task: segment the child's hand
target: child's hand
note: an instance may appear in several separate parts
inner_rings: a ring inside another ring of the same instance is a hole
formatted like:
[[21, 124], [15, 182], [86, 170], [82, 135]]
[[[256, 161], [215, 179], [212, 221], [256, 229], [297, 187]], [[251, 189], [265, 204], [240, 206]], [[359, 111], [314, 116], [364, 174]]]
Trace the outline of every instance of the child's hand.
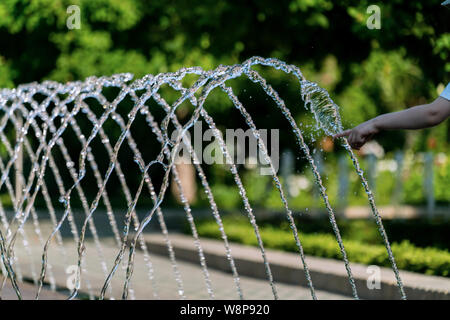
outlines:
[[376, 126], [373, 120], [368, 121], [363, 123], [352, 129], [346, 130], [341, 133], [334, 135], [333, 138], [347, 137], [349, 143], [352, 148], [359, 150], [367, 141], [371, 140], [373, 136], [379, 132], [379, 130]]

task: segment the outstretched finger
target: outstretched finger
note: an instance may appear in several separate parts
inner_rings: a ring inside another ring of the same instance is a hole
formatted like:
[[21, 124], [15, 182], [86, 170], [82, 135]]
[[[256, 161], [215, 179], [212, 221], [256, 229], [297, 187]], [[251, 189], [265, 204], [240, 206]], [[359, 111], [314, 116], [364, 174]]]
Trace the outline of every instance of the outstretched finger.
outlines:
[[334, 139], [338, 138], [345, 137], [349, 136], [352, 130], [348, 129], [350, 130], [346, 130], [333, 136]]

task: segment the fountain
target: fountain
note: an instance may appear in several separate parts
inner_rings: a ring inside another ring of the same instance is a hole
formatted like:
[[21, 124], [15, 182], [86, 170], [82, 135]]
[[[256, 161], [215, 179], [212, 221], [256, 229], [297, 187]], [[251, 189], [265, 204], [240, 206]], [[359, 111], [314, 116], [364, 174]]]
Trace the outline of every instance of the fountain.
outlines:
[[[287, 197], [264, 143], [252, 118], [226, 81], [243, 76], [262, 88], [288, 121], [300, 149], [308, 163], [327, 211], [345, 266], [354, 299], [359, 298], [340, 232], [317, 165], [299, 127], [285, 103], [271, 85], [252, 66], [263, 66], [273, 68], [294, 76], [299, 81], [301, 98], [314, 117], [317, 127], [328, 135], [340, 132], [342, 128], [338, 107], [323, 88], [305, 79], [298, 67], [270, 58], [253, 57], [239, 65], [220, 66], [213, 70], [206, 71], [198, 67], [183, 68], [175, 72], [151, 75], [132, 81], [132, 74], [121, 74], [108, 77], [91, 77], [82, 82], [62, 84], [49, 81], [0, 90], [0, 110], [2, 114], [0, 125], [1, 152], [7, 155], [0, 160], [0, 189], [6, 189], [14, 213], [8, 214], [0, 201], [0, 246], [4, 277], [1, 289], [9, 280], [18, 298], [22, 298], [20, 287], [23, 266], [15, 253], [16, 240], [20, 238], [28, 255], [32, 255], [28, 225], [31, 220], [33, 231], [42, 249], [40, 266], [30, 264], [31, 276], [37, 287], [35, 299], [38, 299], [46, 280], [55, 288], [55, 277], [47, 257], [52, 245], [57, 247], [63, 259], [67, 259], [67, 251], [63, 243], [62, 226], [68, 223], [76, 250], [77, 261], [74, 286], [71, 290], [70, 299], [76, 298], [84, 280], [86, 290], [92, 298], [96, 296], [102, 299], [112, 292], [112, 280], [121, 266], [125, 272], [122, 293], [122, 299], [133, 298], [132, 278], [134, 269], [136, 249], [142, 250], [152, 287], [156, 288], [154, 272], [148, 249], [142, 235], [145, 228], [156, 216], [166, 243], [180, 299], [185, 298], [183, 284], [161, 206], [172, 178], [178, 191], [194, 240], [209, 297], [214, 298], [211, 280], [190, 205], [186, 198], [175, 161], [180, 145], [185, 144], [222, 236], [238, 296], [243, 299], [239, 276], [214, 196], [205, 173], [199, 164], [197, 155], [186, 133], [199, 119], [203, 119], [214, 133], [240, 194], [246, 214], [253, 227], [274, 299], [279, 298], [253, 210], [247, 197], [237, 166], [233, 163], [229, 148], [217, 129], [216, 123], [203, 105], [213, 89], [218, 88], [224, 92], [244, 119], [256, 140], [267, 164], [281, 200], [294, 237], [312, 298], [317, 298], [299, 235]], [[339, 140], [347, 151], [366, 192], [371, 209], [387, 250], [402, 298], [406, 298], [394, 257], [371, 191], [357, 160], [346, 139]], [[142, 115], [161, 147], [156, 157], [146, 162], [142, 153], [143, 147], [133, 139], [132, 129], [137, 115]], [[101, 202], [106, 209], [107, 219], [113, 233], [117, 252], [111, 268], [107, 267], [98, 228], [94, 220]], [[93, 292], [86, 274], [90, 271], [86, 261], [86, 234], [88, 230], [92, 237], [105, 281], [100, 292]], [[117, 178], [127, 203], [123, 221], [123, 230], [120, 231], [108, 191], [108, 182]], [[121, 165], [119, 154], [125, 147], [139, 168], [140, 176], [135, 190], [127, 182], [127, 175]], [[69, 130], [75, 134], [81, 147], [78, 162], [73, 161], [65, 136]], [[110, 159], [105, 170], [100, 169], [101, 164], [96, 162], [94, 143], [99, 138]], [[143, 217], [139, 218], [135, 208], [146, 188], [153, 203]], [[37, 209], [37, 198], [51, 220], [51, 230], [45, 239], [40, 224], [40, 215]], [[176, 115], [177, 108], [186, 101], [192, 105], [193, 113], [183, 125]], [[160, 94], [160, 90], [165, 84], [181, 95], [176, 101], [170, 105]], [[75, 221], [81, 216], [75, 214], [72, 204], [74, 198], [80, 203], [84, 215], [80, 231]], [[98, 192], [94, 195], [86, 193], [82, 185], [88, 175], [91, 182], [97, 184]], [[166, 113], [160, 122], [155, 117], [152, 108], [146, 103], [151, 99]], [[58, 216], [50, 189], [56, 186], [63, 213]], [[127, 99], [132, 102], [132, 109], [124, 117], [118, 105]], [[112, 102], [105, 98], [104, 89], [115, 88], [118, 92]], [[183, 86], [183, 79], [189, 75], [197, 76], [195, 83], [187, 88]], [[157, 189], [150, 173], [158, 169], [162, 180]], [[171, 126], [179, 132], [175, 139], [169, 138]], [[92, 99], [104, 108], [99, 112], [92, 107]], [[112, 124], [120, 129], [120, 134], [115, 138], [111, 128]], [[28, 156], [29, 168], [24, 171], [23, 154]], [[73, 181], [69, 187], [65, 186], [64, 181]], [[89, 135], [83, 135], [89, 123]], [[16, 132], [16, 136], [11, 139], [10, 132]]]

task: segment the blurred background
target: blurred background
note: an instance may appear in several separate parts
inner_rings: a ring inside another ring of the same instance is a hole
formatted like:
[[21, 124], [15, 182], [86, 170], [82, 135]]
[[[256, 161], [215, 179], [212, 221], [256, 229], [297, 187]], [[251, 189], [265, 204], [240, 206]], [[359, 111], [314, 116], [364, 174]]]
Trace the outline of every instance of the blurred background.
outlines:
[[[199, 66], [211, 70], [219, 65], [240, 63], [254, 55], [277, 58], [299, 67], [307, 79], [316, 82], [328, 91], [340, 108], [344, 128], [352, 127], [379, 114], [400, 110], [435, 100], [450, 80], [450, 11], [440, 5], [443, 0], [415, 1], [399, 0], [384, 2], [313, 0], [245, 1], [197, 0], [183, 1], [151, 0], [1, 0], [0, 8], [0, 88], [13, 88], [24, 83], [48, 80], [63, 82], [127, 72], [139, 78], [147, 74], [175, 71], [182, 67]], [[387, 231], [398, 256], [403, 252], [416, 253], [398, 260], [400, 268], [449, 277], [450, 267], [448, 248], [450, 238], [450, 125], [447, 121], [434, 128], [417, 131], [385, 131], [359, 151], [358, 155], [385, 220]], [[313, 120], [301, 102], [298, 81], [278, 71], [261, 69], [263, 75], [283, 97], [301, 128], [317, 162], [332, 205], [336, 208], [344, 238], [355, 246], [348, 256], [354, 261], [390, 265], [386, 255], [378, 250], [382, 244], [367, 204], [367, 198], [348, 157], [332, 139], [323, 136], [312, 126]], [[280, 174], [305, 242], [306, 254], [338, 258], [339, 254], [322, 202], [307, 164], [282, 116], [261, 90], [247, 79], [235, 79], [231, 84], [259, 128], [280, 128]], [[284, 237], [289, 230], [279, 195], [270, 176], [262, 176], [254, 166], [240, 165], [239, 170], [251, 203], [266, 235], [267, 246], [295, 252], [293, 237]], [[227, 168], [221, 165], [203, 165], [219, 208], [226, 217], [226, 228], [232, 240], [254, 245], [254, 235], [248, 228], [238, 190]], [[199, 231], [201, 236], [220, 237], [216, 225], [211, 224], [207, 198], [195, 176], [195, 171], [186, 168], [184, 175], [188, 185], [189, 201], [198, 219]], [[224, 94], [212, 92], [205, 105], [220, 129], [245, 127], [245, 123]], [[146, 147], [141, 151], [149, 159], [160, 151], [158, 141], [148, 142], [145, 119], [139, 119], [132, 130], [137, 143]], [[140, 178], [133, 158], [123, 152], [121, 162], [128, 169], [127, 180], [134, 191]], [[162, 205], [174, 212], [171, 227], [183, 229], [175, 218], [184, 216], [176, 212], [182, 208], [176, 190]], [[374, 3], [381, 8], [381, 29], [369, 29], [366, 24], [369, 14], [366, 9]], [[70, 4], [80, 6], [81, 28], [70, 30], [66, 26]], [[114, 207], [123, 207], [125, 199], [116, 180], [112, 179], [108, 188]], [[76, 163], [80, 148], [73, 133], [64, 137], [71, 156]], [[109, 159], [107, 153], [95, 155], [101, 172], [105, 172]], [[187, 119], [192, 110], [183, 104], [176, 112], [180, 119]], [[172, 102], [178, 96], [168, 88], [161, 90]], [[119, 111], [126, 115], [133, 103], [126, 100]], [[149, 208], [151, 198], [140, 199], [138, 208]], [[2, 205], [11, 207], [9, 197], [3, 187]], [[121, 133], [119, 127], [106, 127], [115, 137]], [[96, 190], [96, 183], [86, 183], [85, 190]], [[419, 259], [429, 249], [429, 262]], [[57, 192], [57, 186], [49, 182], [49, 191]], [[6, 158], [6, 150], [0, 148], [0, 155]]]

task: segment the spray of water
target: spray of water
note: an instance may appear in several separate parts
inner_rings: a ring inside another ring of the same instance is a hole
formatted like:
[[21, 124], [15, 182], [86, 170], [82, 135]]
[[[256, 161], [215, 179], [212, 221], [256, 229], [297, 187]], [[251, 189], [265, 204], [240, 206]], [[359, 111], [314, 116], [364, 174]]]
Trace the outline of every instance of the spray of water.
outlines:
[[[19, 286], [22, 277], [20, 264], [14, 249], [17, 237], [21, 237], [23, 246], [28, 255], [33, 255], [26, 231], [27, 220], [32, 222], [34, 232], [42, 248], [40, 273], [36, 272], [34, 264], [30, 264], [32, 277], [37, 286], [36, 299], [38, 299], [45, 280], [48, 276], [51, 287], [55, 287], [55, 279], [47, 256], [54, 239], [62, 258], [67, 260], [67, 252], [61, 234], [61, 226], [68, 220], [73, 240], [77, 245], [77, 261], [76, 284], [69, 299], [78, 295], [83, 279], [91, 298], [96, 294], [102, 299], [108, 295], [112, 298], [112, 280], [121, 265], [125, 275], [122, 298], [134, 298], [131, 280], [133, 275], [136, 249], [138, 245], [143, 253], [154, 298], [158, 298], [158, 285], [151, 259], [142, 234], [156, 213], [167, 248], [180, 299], [185, 299], [184, 287], [161, 206], [172, 177], [177, 188], [194, 241], [208, 294], [213, 300], [214, 294], [205, 257], [192, 211], [185, 195], [175, 161], [182, 143], [187, 148], [221, 234], [239, 299], [243, 299], [239, 276], [220, 214], [207, 178], [186, 132], [198, 121], [205, 121], [211, 129], [227, 162], [243, 203], [246, 214], [253, 228], [264, 264], [268, 281], [275, 299], [278, 294], [257, 222], [238, 171], [232, 160], [231, 155], [213, 119], [204, 106], [209, 95], [216, 87], [223, 91], [243, 117], [255, 138], [272, 175], [274, 185], [278, 192], [294, 237], [312, 298], [316, 299], [313, 283], [296, 224], [281, 182], [277, 175], [267, 149], [251, 116], [226, 81], [243, 76], [260, 86], [288, 121], [296, 138], [300, 150], [309, 164], [328, 214], [343, 259], [354, 298], [358, 299], [357, 290], [338, 225], [317, 165], [299, 127], [285, 103], [271, 85], [252, 67], [256, 65], [270, 67], [295, 76], [300, 84], [300, 94], [305, 106], [313, 115], [318, 128], [328, 135], [343, 131], [339, 109], [324, 89], [304, 78], [299, 68], [272, 58], [252, 57], [240, 65], [223, 66], [207, 71], [197, 67], [181, 69], [175, 72], [149, 75], [135, 81], [130, 73], [101, 78], [91, 77], [82, 82], [62, 84], [47, 81], [41, 84], [34, 83], [0, 91], [0, 110], [4, 114], [0, 124], [0, 139], [8, 155], [7, 164], [0, 160], [0, 189], [5, 185], [15, 213], [9, 220], [0, 202], [0, 219], [7, 238], [0, 232], [0, 253], [7, 275], [18, 298], [22, 297]], [[345, 139], [341, 139], [343, 147], [347, 150], [367, 194], [369, 203], [387, 250], [402, 298], [406, 298], [394, 257], [371, 191], [356, 157]], [[155, 160], [145, 163], [139, 145], [135, 142], [131, 130], [138, 114], [143, 115], [150, 131], [162, 146]], [[110, 268], [105, 260], [102, 243], [93, 217], [100, 214], [99, 204], [104, 203], [107, 220], [113, 234], [118, 253]], [[88, 229], [92, 236], [98, 259], [105, 281], [100, 293], [93, 292], [88, 278], [86, 235]], [[128, 206], [123, 219], [124, 228], [120, 233], [107, 189], [108, 182], [114, 174], [118, 179]], [[119, 161], [119, 152], [126, 144], [142, 175], [134, 196]], [[42, 196], [50, 218], [52, 230], [45, 240], [35, 206], [38, 195]], [[96, 138], [100, 139], [110, 160], [106, 172], [101, 174], [92, 146]], [[73, 161], [63, 136], [68, 127], [74, 132], [81, 146], [78, 162]], [[46, 177], [51, 174], [57, 186], [63, 213], [58, 220]], [[137, 218], [136, 205], [144, 193], [145, 186], [153, 206], [142, 219]], [[99, 190], [89, 202], [82, 185], [88, 171], [92, 173]], [[183, 126], [177, 118], [176, 109], [186, 101], [193, 106], [192, 116]], [[85, 217], [80, 230], [76, 224], [71, 198], [74, 194], [80, 200]], [[168, 85], [179, 93], [180, 97], [171, 105], [160, 95], [162, 85]], [[165, 113], [164, 119], [158, 124], [147, 105], [150, 100], [155, 101]], [[154, 187], [149, 170], [162, 169], [163, 177], [159, 191]], [[106, 124], [112, 120], [120, 129], [120, 135], [112, 144]], [[119, 104], [126, 99], [133, 101], [133, 106], [125, 118], [118, 112]], [[25, 175], [18, 164], [25, 153], [31, 161], [31, 170]], [[113, 101], [107, 101], [102, 91], [109, 87], [117, 88], [119, 92]], [[93, 98], [104, 108], [99, 118], [87, 102]], [[199, 76], [190, 88], [183, 87], [182, 80], [190, 74]], [[80, 115], [85, 117], [92, 128], [88, 136], [83, 135]], [[13, 146], [6, 133], [11, 123], [16, 134]], [[68, 188], [64, 186], [63, 169], [73, 182]], [[171, 124], [179, 133], [174, 141], [169, 138]], [[57, 149], [65, 163], [62, 167], [54, 158]], [[15, 172], [16, 191], [12, 183]], [[45, 99], [36, 99], [39, 94]]]

